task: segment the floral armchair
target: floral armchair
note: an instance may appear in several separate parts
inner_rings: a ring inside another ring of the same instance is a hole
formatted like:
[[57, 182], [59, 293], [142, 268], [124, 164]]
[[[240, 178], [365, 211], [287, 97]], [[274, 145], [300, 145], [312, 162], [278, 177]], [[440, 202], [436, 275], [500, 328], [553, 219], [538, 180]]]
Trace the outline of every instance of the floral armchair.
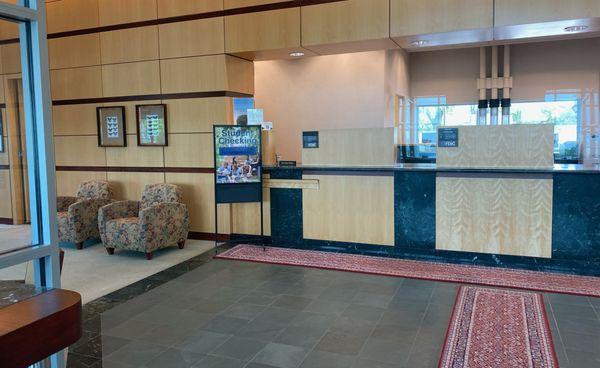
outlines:
[[145, 187], [140, 201], [121, 201], [112, 203], [101, 208], [99, 212], [98, 219], [101, 238], [109, 254], [114, 254], [115, 249], [131, 250], [144, 252], [148, 260], [152, 259], [154, 250], [176, 245], [182, 250], [188, 235], [189, 225], [189, 213], [186, 205], [182, 203], [181, 191], [177, 186], [170, 184], [152, 184]]
[[99, 239], [100, 235], [98, 229], [98, 209], [112, 201], [112, 191], [109, 184], [104, 181], [88, 181], [80, 184], [75, 197], [68, 197], [62, 196], [57, 198], [57, 217], [59, 241], [76, 243], [77, 249], [82, 249], [84, 241], [90, 239]]

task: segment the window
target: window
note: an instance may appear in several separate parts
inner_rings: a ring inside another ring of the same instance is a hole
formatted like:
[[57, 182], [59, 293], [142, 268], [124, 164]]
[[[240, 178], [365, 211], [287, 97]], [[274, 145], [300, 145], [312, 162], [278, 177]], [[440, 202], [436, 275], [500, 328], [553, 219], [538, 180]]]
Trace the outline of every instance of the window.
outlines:
[[554, 152], [556, 160], [560, 161], [567, 160], [571, 160], [575, 161], [579, 159], [579, 124], [581, 117], [580, 104], [577, 95], [571, 94], [548, 94], [545, 101], [523, 102], [516, 102], [512, 104], [511, 111], [511, 124], [555, 124]]
[[418, 97], [415, 101], [415, 125], [417, 128], [417, 144], [428, 144], [435, 145], [437, 141], [437, 126], [443, 126], [468, 125], [476, 125], [477, 121], [477, 104], [451, 105], [447, 105], [445, 96], [437, 96], [435, 97]]
[[[31, 269], [31, 281], [34, 287], [41, 292], [50, 288], [60, 287], [59, 266], [59, 253], [56, 226], [56, 205], [51, 112], [45, 14], [45, 0], [20, 0], [18, 6], [0, 0], [0, 17], [3, 22], [0, 26], [4, 33], [8, 29], [18, 42], [16, 47], [9, 49], [15, 52], [14, 57], [21, 59], [20, 78], [6, 78], [5, 85], [9, 94], [3, 122], [7, 129], [3, 132], [6, 151], [14, 155], [9, 158], [0, 156], [0, 165], [9, 166], [9, 170], [13, 170], [13, 164], [24, 174], [16, 177], [14, 183], [22, 185], [22, 192], [14, 198], [22, 199], [24, 206], [21, 210], [24, 221], [30, 223], [30, 232], [20, 246], [10, 243], [0, 253], [0, 274], [9, 273], [11, 269]], [[65, 367], [63, 353], [58, 353], [49, 358], [51, 368]], [[11, 108], [15, 109], [12, 113], [18, 115], [16, 119], [10, 120]], [[0, 180], [0, 186], [13, 184]]]
[[[579, 145], [581, 140], [580, 134], [582, 117], [581, 110], [581, 100], [577, 91], [553, 91], [548, 93], [543, 101], [513, 102], [510, 110], [511, 124], [555, 124], [554, 155], [558, 162], [577, 161], [580, 155]], [[414, 127], [416, 128], [415, 136], [416, 144], [435, 145], [437, 141], [437, 126], [477, 125], [477, 104], [447, 105], [445, 96], [434, 96], [432, 97], [419, 97], [415, 99]]]

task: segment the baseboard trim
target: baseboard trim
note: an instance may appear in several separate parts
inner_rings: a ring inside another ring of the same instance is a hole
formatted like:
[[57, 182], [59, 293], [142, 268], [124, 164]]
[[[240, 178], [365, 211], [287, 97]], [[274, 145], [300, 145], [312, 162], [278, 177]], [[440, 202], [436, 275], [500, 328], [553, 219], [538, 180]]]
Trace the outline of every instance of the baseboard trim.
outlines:
[[[213, 233], [201, 232], [197, 232], [191, 231], [188, 235], [188, 239], [199, 240], [207, 240], [214, 241], [215, 239], [215, 234]], [[217, 239], [217, 241], [228, 241], [232, 238], [230, 234], [218, 234]]]
[[0, 224], [7, 225], [13, 225], [14, 223], [12, 218], [0, 218]]

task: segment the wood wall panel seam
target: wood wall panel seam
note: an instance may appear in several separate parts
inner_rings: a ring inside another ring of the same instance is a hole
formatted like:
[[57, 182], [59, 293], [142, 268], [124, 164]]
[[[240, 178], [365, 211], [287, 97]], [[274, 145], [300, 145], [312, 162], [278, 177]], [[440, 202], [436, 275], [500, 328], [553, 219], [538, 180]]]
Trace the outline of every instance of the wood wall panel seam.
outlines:
[[[343, 2], [349, 0], [291, 0], [268, 4], [251, 6], [215, 11], [192, 14], [164, 18], [147, 20], [118, 24], [94, 27], [53, 33], [49, 33], [47, 37], [51, 39], [81, 35], [93, 33], [127, 29], [188, 21], [211, 18], [253, 13], [292, 8], [317, 5], [338, 2]], [[4, 40], [6, 44], [11, 40]], [[19, 39], [14, 39], [16, 43]]]
[[70, 171], [93, 172], [134, 172], [157, 173], [214, 173], [214, 168], [210, 167], [161, 167], [127, 166], [68, 166], [56, 166], [56, 171]]

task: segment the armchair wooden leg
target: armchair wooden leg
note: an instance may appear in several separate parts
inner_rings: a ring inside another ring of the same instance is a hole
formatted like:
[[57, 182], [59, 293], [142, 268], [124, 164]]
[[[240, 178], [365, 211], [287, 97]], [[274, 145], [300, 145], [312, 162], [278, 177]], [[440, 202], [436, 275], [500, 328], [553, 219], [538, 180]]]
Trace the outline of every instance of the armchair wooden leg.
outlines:
[[178, 242], [178, 245], [179, 249], [184, 249], [185, 245], [185, 240], [182, 240]]
[[106, 248], [106, 250], [109, 255], [113, 255], [115, 251], [115, 248]]
[[76, 243], [76, 248], [79, 250], [83, 249], [83, 242], [80, 242]]
[[146, 252], [146, 257], [148, 261], [152, 260], [153, 256], [153, 252], [148, 252], [147, 254]]

